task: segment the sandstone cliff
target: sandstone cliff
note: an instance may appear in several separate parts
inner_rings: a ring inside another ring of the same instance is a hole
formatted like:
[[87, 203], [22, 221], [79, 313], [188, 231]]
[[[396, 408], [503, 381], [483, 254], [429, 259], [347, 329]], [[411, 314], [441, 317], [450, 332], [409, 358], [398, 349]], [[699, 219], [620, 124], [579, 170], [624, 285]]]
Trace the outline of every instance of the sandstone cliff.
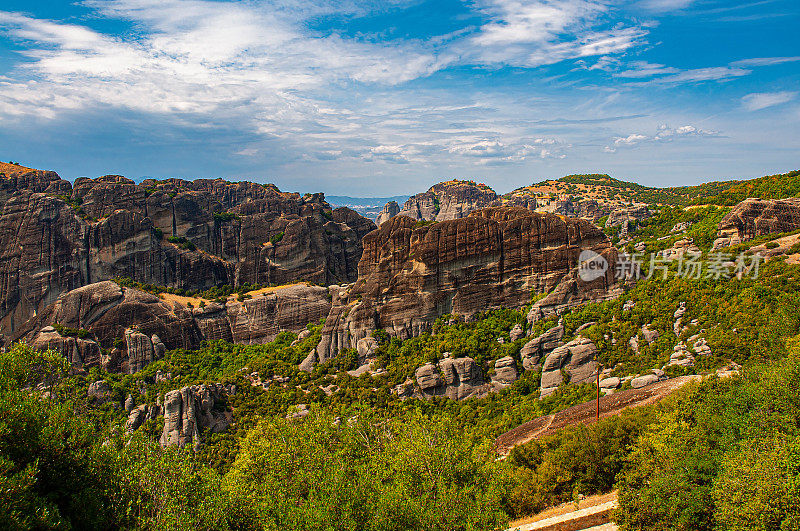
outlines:
[[375, 228], [375, 223], [344, 207], [332, 211], [322, 194], [299, 195], [281, 192], [273, 185], [217, 180], [147, 180], [138, 184], [121, 176], [107, 176], [96, 179], [79, 178], [73, 185], [54, 174], [11, 165], [0, 166], [0, 341], [13, 335], [18, 327], [56, 301], [61, 294], [92, 283], [124, 276], [141, 282], [189, 290], [210, 288], [217, 285], [278, 284], [303, 280], [324, 284], [355, 281], [363, 236]]
[[793, 231], [800, 228], [800, 198], [791, 198], [775, 200], [763, 200], [755, 198], [748, 198], [737, 205], [720, 221], [718, 238], [714, 243], [713, 247], [718, 248], [739, 243], [763, 235]]
[[491, 205], [496, 201], [498, 196], [492, 189], [485, 185], [467, 181], [452, 180], [436, 184], [425, 193], [417, 194], [408, 199], [399, 214], [416, 220], [435, 221], [440, 221], [464, 218], [472, 212]]
[[77, 372], [98, 365], [111, 372], [135, 373], [149, 363], [162, 357], [167, 350], [178, 348], [197, 348], [202, 340], [222, 339], [239, 343], [259, 344], [271, 341], [283, 330], [301, 332], [309, 322], [317, 322], [328, 314], [331, 307], [327, 288], [312, 285], [300, 284], [269, 290], [242, 301], [231, 298], [223, 304], [214, 303], [189, 307], [184, 298], [166, 299], [137, 289], [121, 287], [112, 281], [103, 281], [78, 288], [63, 294], [36, 317], [23, 324], [13, 336], [14, 340], [23, 339], [38, 348], [51, 348], [63, 353]]
[[[359, 279], [353, 286], [333, 288], [333, 306], [323, 328], [322, 338], [316, 353], [318, 360], [326, 360], [343, 349], [351, 348], [374, 329], [385, 329], [390, 335], [404, 339], [427, 331], [435, 319], [444, 314], [471, 316], [479, 312], [501, 307], [520, 307], [530, 302], [532, 294], [554, 291], [556, 299], [551, 299], [552, 306], [567, 305], [574, 299], [599, 297], [607, 294], [613, 282], [613, 265], [616, 259], [616, 251], [601, 230], [585, 221], [532, 212], [521, 208], [493, 207], [474, 212], [465, 218], [418, 226], [414, 220], [402, 215], [393, 218], [363, 238], [364, 253], [359, 264]], [[571, 277], [578, 263], [578, 255], [587, 248], [604, 257], [610, 265], [603, 275], [589, 282]], [[561, 292], [557, 288], [565, 280], [571, 282]]]

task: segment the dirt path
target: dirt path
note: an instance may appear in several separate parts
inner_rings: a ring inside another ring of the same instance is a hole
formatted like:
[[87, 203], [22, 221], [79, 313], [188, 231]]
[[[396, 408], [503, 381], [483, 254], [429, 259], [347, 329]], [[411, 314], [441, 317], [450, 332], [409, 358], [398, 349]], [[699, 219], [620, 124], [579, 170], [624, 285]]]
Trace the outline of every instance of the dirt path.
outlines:
[[617, 491], [588, 497], [578, 503], [570, 502], [546, 510], [536, 515], [511, 522], [507, 531], [568, 531], [617, 529], [615, 524], [611, 520], [612, 511], [618, 506]]
[[[495, 442], [495, 449], [502, 456], [507, 456], [513, 447], [551, 434], [567, 426], [579, 424], [590, 424], [596, 421], [596, 402], [592, 400], [553, 414], [533, 419], [499, 436]], [[604, 396], [600, 398], [601, 411], [600, 418], [605, 418], [617, 415], [627, 408], [643, 406], [657, 402], [692, 381], [697, 381], [702, 377], [694, 375], [675, 378], [656, 383], [640, 389], [631, 389]]]

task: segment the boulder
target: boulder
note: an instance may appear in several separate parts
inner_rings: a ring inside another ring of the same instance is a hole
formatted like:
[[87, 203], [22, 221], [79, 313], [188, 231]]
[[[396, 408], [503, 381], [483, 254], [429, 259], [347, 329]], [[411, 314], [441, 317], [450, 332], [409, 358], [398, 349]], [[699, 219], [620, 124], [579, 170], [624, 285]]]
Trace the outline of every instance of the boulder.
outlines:
[[524, 345], [520, 351], [523, 367], [526, 371], [539, 369], [541, 360], [557, 347], [561, 345], [564, 334], [563, 322], [559, 321], [557, 325], [549, 329], [541, 335], [531, 340]]
[[569, 377], [569, 382], [577, 384], [592, 380], [596, 377], [598, 365], [595, 359], [598, 352], [597, 348], [590, 339], [579, 337], [570, 342], [553, 350], [546, 358], [542, 368], [540, 397], [551, 395], [563, 382], [562, 369]]
[[108, 381], [104, 380], [100, 380], [91, 383], [88, 388], [87, 394], [94, 402], [100, 404], [105, 403], [111, 400], [113, 396], [113, 392]]
[[652, 374], [647, 374], [631, 379], [631, 388], [638, 389], [650, 385], [659, 381], [659, 377], [657, 375], [650, 373]]
[[511, 330], [509, 334], [512, 342], [517, 340], [523, 337], [525, 334], [520, 324], [516, 324]]

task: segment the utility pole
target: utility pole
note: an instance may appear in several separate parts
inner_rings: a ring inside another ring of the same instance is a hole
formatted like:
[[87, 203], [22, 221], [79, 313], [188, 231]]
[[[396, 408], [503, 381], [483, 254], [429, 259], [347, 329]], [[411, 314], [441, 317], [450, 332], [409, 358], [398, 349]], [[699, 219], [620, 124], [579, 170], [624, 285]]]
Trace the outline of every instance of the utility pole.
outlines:
[[597, 387], [596, 410], [596, 420], [599, 421], [600, 415], [600, 382], [601, 366], [598, 362], [597, 369]]

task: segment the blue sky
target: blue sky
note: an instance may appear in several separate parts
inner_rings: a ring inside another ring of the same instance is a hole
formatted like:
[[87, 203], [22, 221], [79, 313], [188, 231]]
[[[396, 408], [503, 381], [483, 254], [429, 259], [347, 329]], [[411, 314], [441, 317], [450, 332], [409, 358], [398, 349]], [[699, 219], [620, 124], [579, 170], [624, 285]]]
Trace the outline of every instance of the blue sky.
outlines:
[[312, 1], [88, 0], [76, 3], [0, 0], [0, 159], [58, 171], [65, 179], [114, 173], [132, 177], [218, 177], [276, 183], [281, 189], [358, 196], [381, 196], [416, 193], [446, 178], [470, 178], [491, 184], [498, 192], [571, 173], [605, 172], [622, 179], [660, 186], [758, 176], [800, 168], [800, 3], [796, 0], [568, 0]]

